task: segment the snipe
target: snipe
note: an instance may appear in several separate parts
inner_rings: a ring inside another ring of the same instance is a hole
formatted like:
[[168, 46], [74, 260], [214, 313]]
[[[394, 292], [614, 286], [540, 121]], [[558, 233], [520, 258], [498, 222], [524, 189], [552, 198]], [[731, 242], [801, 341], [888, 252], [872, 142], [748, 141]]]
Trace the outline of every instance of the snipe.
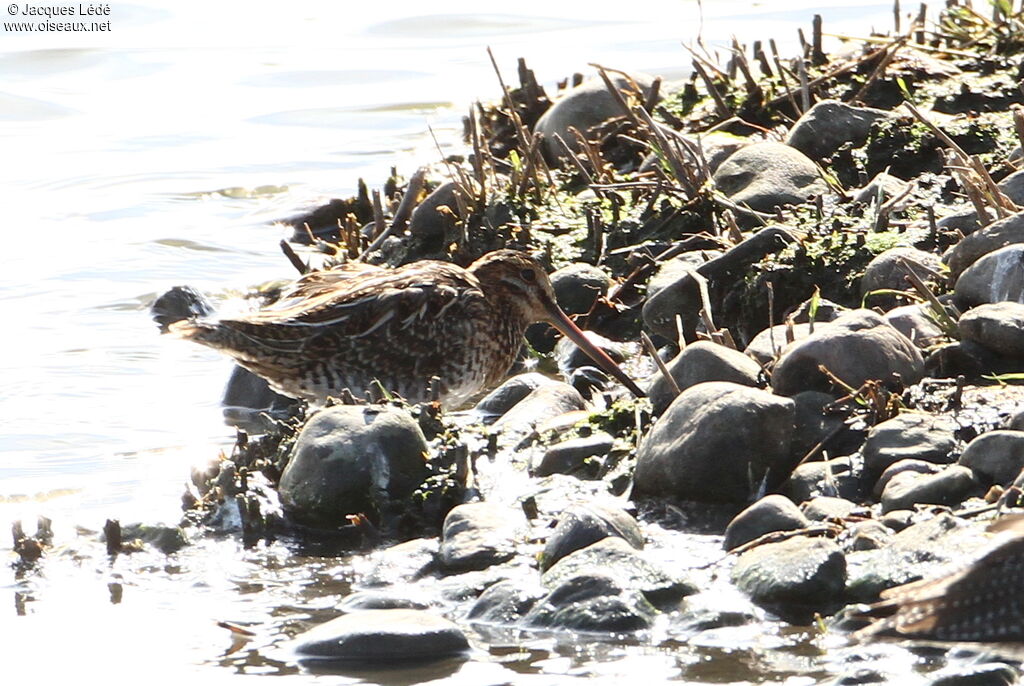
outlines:
[[913, 582], [882, 591], [881, 600], [854, 614], [853, 618], [873, 620], [871, 624], [856, 633], [857, 638], [889, 636], [945, 641], [1016, 642], [1024, 641], [1024, 599], [1020, 591], [1024, 578], [1024, 515], [1014, 515], [996, 521], [988, 530], [1012, 534], [1010, 538], [997, 545], [964, 569], [939, 578]]
[[449, 263], [424, 260], [391, 270], [371, 267], [312, 273], [297, 281], [290, 294], [263, 310], [234, 319], [181, 321], [169, 326], [169, 332], [225, 352], [246, 368], [266, 379], [275, 390], [289, 396], [321, 401], [346, 389], [360, 396], [375, 381], [412, 402], [426, 401], [431, 377], [439, 377], [442, 401], [454, 408], [503, 379], [517, 356], [526, 328], [534, 322], [548, 321], [587, 353], [599, 367], [640, 396], [644, 393], [605, 353], [592, 344], [557, 305], [549, 279], [540, 264], [523, 252], [502, 249], [485, 255], [465, 269]]

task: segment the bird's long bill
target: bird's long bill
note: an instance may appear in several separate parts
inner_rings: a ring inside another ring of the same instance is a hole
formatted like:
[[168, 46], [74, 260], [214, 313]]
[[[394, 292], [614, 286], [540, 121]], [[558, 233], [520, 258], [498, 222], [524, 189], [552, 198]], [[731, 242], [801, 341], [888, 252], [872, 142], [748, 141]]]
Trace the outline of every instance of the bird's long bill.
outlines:
[[561, 309], [555, 303], [547, 303], [546, 307], [550, 318], [550, 323], [580, 348], [604, 371], [618, 380], [624, 385], [637, 397], [644, 397], [645, 393], [636, 384], [605, 352], [591, 342], [585, 335]]

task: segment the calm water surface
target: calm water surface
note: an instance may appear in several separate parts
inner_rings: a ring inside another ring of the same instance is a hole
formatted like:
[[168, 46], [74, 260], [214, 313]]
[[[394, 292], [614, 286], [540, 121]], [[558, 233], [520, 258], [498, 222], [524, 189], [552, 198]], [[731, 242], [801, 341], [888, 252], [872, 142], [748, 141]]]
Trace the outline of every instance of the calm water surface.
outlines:
[[[595, 63], [680, 77], [689, 58], [680, 45], [702, 35], [708, 43], [773, 37], [791, 55], [797, 28], [821, 11], [828, 30], [858, 34], [890, 25], [888, 2], [751, 3], [705, 0], [702, 20], [694, 1], [640, 0], [631, 4], [526, 0], [491, 11], [478, 1], [359, 3], [215, 3], [185, 1], [111, 3], [110, 33], [49, 33], [0, 31], [0, 193], [3, 227], [0, 262], [0, 558], [10, 561], [9, 523], [52, 517], [58, 540], [41, 573], [19, 578], [5, 560], [0, 573], [0, 682], [12, 677], [106, 674], [119, 684], [149, 673], [197, 675], [202, 683], [261, 673], [292, 674], [267, 648], [224, 657], [228, 641], [214, 620], [264, 623], [272, 610], [301, 622], [331, 609], [345, 587], [346, 560], [300, 558], [273, 547], [245, 553], [234, 540], [203, 541], [172, 558], [143, 554], [108, 564], [91, 534], [106, 520], [176, 523], [190, 464], [204, 463], [233, 440], [217, 403], [231, 365], [214, 352], [159, 337], [146, 312], [154, 295], [175, 284], [190, 284], [222, 300], [257, 282], [292, 275], [276, 244], [286, 233], [269, 222], [330, 197], [351, 195], [359, 177], [379, 186], [393, 164], [406, 173], [438, 156], [428, 125], [446, 148], [458, 144], [461, 116], [474, 98], [493, 98], [499, 91], [484, 48], [491, 46], [510, 79], [521, 55], [547, 84]], [[361, 676], [368, 681], [451, 679], [465, 684], [609, 679], [648, 668], [667, 679], [679, 673], [678, 655], [624, 653], [620, 647], [519, 648], [474, 659], [450, 672]]]

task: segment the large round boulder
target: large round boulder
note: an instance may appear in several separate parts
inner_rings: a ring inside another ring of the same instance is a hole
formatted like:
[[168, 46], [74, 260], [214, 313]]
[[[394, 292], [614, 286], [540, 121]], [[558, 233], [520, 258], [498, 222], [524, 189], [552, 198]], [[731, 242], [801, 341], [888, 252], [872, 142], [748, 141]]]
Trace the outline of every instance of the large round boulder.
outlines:
[[681, 500], [720, 502], [745, 502], [769, 475], [780, 479], [785, 477], [790, 467], [790, 444], [794, 428], [794, 401], [758, 389], [727, 382], [708, 382], [695, 385], [680, 394], [657, 421], [639, 448], [634, 479], [634, 496], [665, 496]]
[[425, 459], [428, 445], [418, 424], [407, 412], [388, 406], [349, 406], [339, 405], [319, 411], [310, 418], [299, 432], [279, 484], [280, 499], [286, 512], [297, 521], [314, 526], [335, 527], [346, 523], [346, 516], [374, 511], [384, 501], [409, 497], [427, 474]]
[[775, 392], [787, 396], [807, 390], [833, 391], [833, 381], [819, 370], [822, 366], [849, 387], [857, 388], [869, 380], [889, 381], [893, 374], [898, 374], [905, 384], [913, 384], [920, 380], [924, 371], [923, 358], [915, 345], [876, 313], [866, 310], [853, 310], [842, 315], [810, 336], [789, 346], [783, 353], [773, 372], [772, 387]]

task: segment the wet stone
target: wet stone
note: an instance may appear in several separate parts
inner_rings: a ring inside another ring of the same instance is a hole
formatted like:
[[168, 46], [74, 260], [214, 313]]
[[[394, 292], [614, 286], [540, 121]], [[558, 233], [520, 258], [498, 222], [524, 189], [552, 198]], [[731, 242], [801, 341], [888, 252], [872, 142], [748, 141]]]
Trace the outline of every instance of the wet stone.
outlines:
[[454, 229], [458, 212], [458, 202], [456, 198], [458, 192], [458, 184], [454, 182], [447, 182], [437, 187], [419, 203], [410, 215], [407, 229], [410, 234], [420, 239], [441, 241], [445, 239], [446, 235]]
[[708, 382], [693, 386], [679, 395], [654, 425], [639, 447], [634, 478], [634, 496], [661, 496], [705, 502], [745, 502], [768, 474], [788, 473], [794, 416], [794, 402], [764, 391], [728, 382]]
[[1024, 359], [1024, 304], [1016, 302], [1000, 302], [978, 306], [964, 313], [957, 322], [961, 339], [972, 341], [1000, 355], [1012, 358]]
[[852, 525], [847, 532], [847, 537], [844, 548], [853, 551], [878, 549], [884, 546], [893, 534], [886, 526], [875, 520], [866, 520]]
[[795, 122], [786, 139], [786, 143], [811, 158], [821, 160], [831, 156], [844, 144], [850, 143], [859, 148], [866, 141], [873, 123], [879, 119], [893, 116], [889, 111], [865, 107], [855, 107], [836, 100], [822, 100], [811, 107]]
[[846, 580], [846, 560], [838, 546], [830, 540], [804, 537], [797, 537], [788, 540], [760, 545], [740, 555], [731, 573], [732, 582], [758, 605], [777, 606], [790, 606], [801, 610], [824, 609], [833, 605], [841, 598]]
[[846, 454], [856, 451], [863, 442], [864, 431], [846, 426], [842, 413], [832, 413], [827, 410], [835, 399], [829, 394], [813, 391], [805, 391], [792, 396], [795, 406], [795, 425], [791, 451], [793, 458], [793, 464], [799, 464], [806, 455], [824, 441], [820, 449], [831, 454]]
[[780, 488], [780, 492], [795, 502], [802, 502], [818, 496], [835, 496], [857, 501], [863, 489], [861, 467], [849, 457], [841, 457], [826, 461], [807, 462], [796, 467], [788, 479]]
[[955, 461], [958, 442], [954, 433], [959, 427], [954, 419], [945, 415], [933, 415], [916, 412], [903, 412], [893, 418], [878, 424], [870, 430], [862, 450], [866, 469], [873, 474], [879, 474], [896, 462], [909, 459], [944, 464]]
[[455, 656], [469, 651], [469, 643], [462, 631], [452, 622], [440, 616], [419, 610], [395, 609], [364, 610], [344, 615], [305, 632], [294, 638], [294, 650], [302, 660], [320, 660], [392, 667], [396, 662], [407, 663], [428, 662]]
[[[761, 368], [754, 360], [739, 351], [707, 341], [699, 341], [688, 345], [674, 358], [665, 365], [681, 391], [699, 383], [711, 381], [724, 381], [750, 386], [757, 386]], [[675, 398], [675, 392], [659, 370], [654, 377], [648, 391], [655, 414], [661, 414]]]
[[547, 570], [541, 577], [541, 583], [547, 588], [552, 589], [575, 577], [595, 575], [610, 576], [623, 588], [639, 591], [654, 605], [671, 604], [686, 596], [696, 592], [697, 588], [689, 581], [675, 576], [646, 560], [624, 539], [617, 536], [610, 536], [565, 556]]
[[611, 279], [601, 268], [585, 263], [576, 263], [558, 269], [549, 276], [559, 306], [568, 314], [586, 314], [599, 297], [606, 295], [611, 284]]
[[984, 664], [944, 669], [941, 674], [931, 680], [927, 686], [1008, 686], [1019, 683], [1022, 675], [1020, 670], [1007, 664]]
[[212, 306], [206, 298], [197, 290], [189, 286], [175, 286], [157, 297], [150, 307], [150, 314], [162, 331], [166, 331], [168, 326], [172, 323], [186, 319], [209, 316], [214, 311]]
[[658, 613], [655, 607], [639, 592], [624, 585], [617, 579], [596, 572], [570, 577], [560, 582], [543, 598], [537, 601], [521, 622], [523, 626], [531, 628], [558, 629], [586, 632], [616, 633], [642, 631], [650, 628]]
[[978, 259], [957, 278], [954, 288], [954, 298], [958, 306], [965, 309], [984, 304], [1006, 301], [1024, 302], [1024, 244], [1013, 244], [988, 253]]
[[299, 522], [314, 526], [335, 527], [345, 523], [347, 515], [376, 511], [376, 503], [386, 499], [407, 498], [426, 476], [425, 456], [427, 444], [419, 425], [407, 412], [388, 406], [349, 406], [339, 405], [319, 411], [310, 418], [299, 432], [280, 481], [279, 492], [284, 510]]
[[785, 144], [773, 142], [762, 142], [745, 146], [728, 157], [712, 176], [715, 186], [738, 205], [762, 212], [773, 212], [776, 206], [785, 206], [806, 202], [811, 196], [828, 194], [828, 187], [822, 179], [815, 163], [798, 150]]
[[475, 410], [486, 415], [499, 416], [504, 414], [540, 386], [555, 383], [554, 379], [539, 373], [531, 372], [513, 376], [489, 393], [476, 404]]
[[742, 511], [729, 523], [724, 535], [723, 545], [726, 550], [731, 550], [770, 532], [795, 530], [804, 528], [810, 524], [808, 519], [793, 502], [784, 496], [775, 494], [765, 496]]
[[461, 504], [452, 509], [445, 518], [439, 554], [439, 560], [442, 567], [449, 572], [480, 570], [511, 559], [515, 552], [515, 538], [519, 527], [526, 524], [521, 513], [516, 510], [485, 502]]
[[951, 465], [934, 474], [923, 474], [911, 471], [904, 471], [891, 478], [882, 493], [881, 502], [883, 511], [910, 509], [919, 504], [950, 505], [957, 505], [978, 489], [978, 484], [971, 470], [960, 465]]
[[1024, 431], [1006, 430], [994, 430], [979, 435], [966, 446], [959, 460], [959, 464], [969, 468], [986, 484], [1010, 485], [1019, 475], [1024, 467]]
[[541, 571], [545, 571], [569, 554], [587, 547], [607, 537], [618, 537], [623, 539], [633, 548], [639, 550], [644, 546], [643, 535], [636, 520], [628, 513], [620, 509], [594, 504], [581, 504], [571, 506], [562, 513], [555, 528], [547, 539], [540, 561]]
[[494, 426], [505, 431], [525, 433], [531, 431], [538, 425], [566, 413], [585, 409], [585, 401], [578, 391], [570, 385], [559, 382], [538, 386], [499, 419]]
[[352, 593], [344, 597], [337, 608], [345, 613], [366, 610], [393, 609], [425, 610], [429, 608], [428, 603], [395, 593], [379, 590], [369, 590]]
[[555, 444], [547, 449], [533, 467], [534, 476], [542, 477], [554, 474], [573, 474], [585, 468], [587, 459], [606, 456], [611, 450], [614, 444], [614, 438], [605, 432], [597, 431], [588, 436], [572, 439]]
[[365, 586], [386, 586], [398, 584], [411, 583], [422, 577], [435, 564], [440, 542], [435, 538], [422, 538], [403, 542], [374, 552], [371, 556], [372, 566], [362, 578], [361, 583]]
[[504, 580], [496, 583], [486, 589], [473, 604], [466, 615], [468, 620], [503, 625], [515, 624], [521, 620], [539, 600], [548, 593], [544, 588], [535, 584], [524, 583], [519, 580]]
[[775, 367], [772, 378], [772, 390], [782, 395], [791, 395], [807, 390], [830, 391], [833, 383], [818, 370], [822, 365], [849, 386], [855, 388], [872, 379], [888, 382], [894, 373], [899, 375], [904, 384], [910, 385], [920, 380], [924, 370], [923, 359], [915, 346], [880, 316], [870, 310], [854, 310], [843, 314], [811, 336], [788, 347]]

